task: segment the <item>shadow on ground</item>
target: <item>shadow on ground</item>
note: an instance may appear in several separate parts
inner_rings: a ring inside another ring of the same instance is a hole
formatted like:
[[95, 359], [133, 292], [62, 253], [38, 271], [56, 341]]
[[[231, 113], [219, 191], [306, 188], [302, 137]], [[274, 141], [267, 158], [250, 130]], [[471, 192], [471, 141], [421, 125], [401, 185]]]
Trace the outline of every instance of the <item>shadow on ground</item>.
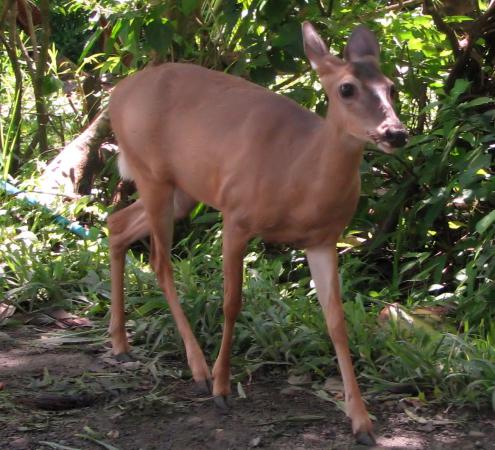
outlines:
[[[177, 363], [170, 362], [166, 371], [152, 359], [117, 364], [102, 343], [73, 334], [54, 335], [53, 331], [25, 327], [4, 333], [0, 337], [0, 449], [78, 449], [163, 450], [248, 449], [253, 448], [295, 450], [359, 449], [352, 439], [348, 422], [332, 397], [308, 387], [289, 385], [286, 379], [258, 375], [238, 388], [234, 385], [233, 407], [230, 414], [220, 414], [214, 407], [211, 398], [199, 396], [190, 381], [181, 379]], [[495, 419], [491, 415], [466, 411], [434, 411], [397, 395], [368, 398], [375, 421], [378, 449], [439, 449], [495, 449]]]

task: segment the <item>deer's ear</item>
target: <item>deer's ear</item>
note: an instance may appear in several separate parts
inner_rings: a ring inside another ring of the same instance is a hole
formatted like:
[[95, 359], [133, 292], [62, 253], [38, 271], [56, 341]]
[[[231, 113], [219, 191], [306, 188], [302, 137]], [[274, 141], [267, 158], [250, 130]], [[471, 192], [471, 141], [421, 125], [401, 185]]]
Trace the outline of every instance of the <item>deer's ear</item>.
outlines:
[[324, 58], [329, 55], [329, 52], [326, 45], [313, 26], [310, 22], [305, 21], [302, 25], [302, 30], [304, 49], [306, 55], [313, 69], [318, 69], [323, 63]]
[[364, 25], [360, 25], [355, 28], [344, 50], [344, 56], [347, 61], [355, 61], [370, 56], [378, 60], [380, 51], [378, 42], [374, 34]]

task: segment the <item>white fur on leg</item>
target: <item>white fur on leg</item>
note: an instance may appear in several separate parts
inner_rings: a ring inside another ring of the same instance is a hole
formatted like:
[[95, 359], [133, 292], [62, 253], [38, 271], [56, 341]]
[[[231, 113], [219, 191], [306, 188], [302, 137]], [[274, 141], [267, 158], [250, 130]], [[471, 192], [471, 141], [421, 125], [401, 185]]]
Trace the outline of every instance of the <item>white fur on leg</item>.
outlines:
[[324, 311], [328, 312], [330, 297], [339, 285], [338, 273], [336, 268], [337, 262], [336, 250], [332, 247], [328, 246], [322, 246], [305, 250], [310, 269], [310, 272], [316, 288], [317, 293], [317, 297]]

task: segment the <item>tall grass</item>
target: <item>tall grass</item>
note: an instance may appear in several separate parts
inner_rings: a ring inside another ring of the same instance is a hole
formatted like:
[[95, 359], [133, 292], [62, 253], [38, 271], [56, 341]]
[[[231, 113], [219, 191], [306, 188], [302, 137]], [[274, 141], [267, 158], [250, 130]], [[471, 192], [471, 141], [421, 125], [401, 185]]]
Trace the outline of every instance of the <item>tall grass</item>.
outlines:
[[[2, 179], [6, 181], [10, 172], [12, 161], [14, 157], [14, 152], [21, 130], [21, 123], [16, 124], [14, 114], [8, 114], [5, 127], [4, 118], [0, 116], [0, 141], [1, 153], [0, 168]], [[5, 95], [7, 96], [6, 100], [10, 105], [10, 111], [15, 111], [19, 103], [21, 92], [18, 90], [13, 94], [7, 91]], [[13, 98], [8, 98], [9, 95]]]

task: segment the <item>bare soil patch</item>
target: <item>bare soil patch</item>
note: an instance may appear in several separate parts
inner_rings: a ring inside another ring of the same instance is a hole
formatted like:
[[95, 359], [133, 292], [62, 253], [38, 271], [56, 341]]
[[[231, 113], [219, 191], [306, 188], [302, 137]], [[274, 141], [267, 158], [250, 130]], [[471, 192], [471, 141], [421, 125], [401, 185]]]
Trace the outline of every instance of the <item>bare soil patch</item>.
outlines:
[[[233, 385], [232, 412], [226, 415], [216, 410], [211, 399], [198, 395], [192, 382], [179, 377], [181, 366], [180, 362], [169, 361], [167, 373], [154, 373], [153, 359], [117, 364], [108, 354], [108, 350], [102, 342], [84, 344], [84, 339], [53, 336], [53, 330], [24, 327], [0, 333], [0, 449], [82, 449], [161, 450], [248, 449], [252, 448], [297, 450], [360, 449], [351, 436], [349, 422], [330, 396], [318, 397], [313, 387], [288, 385], [287, 379], [273, 374], [257, 375], [243, 383], [240, 392]], [[378, 444], [380, 449], [495, 449], [495, 417], [489, 412], [433, 408], [395, 394], [378, 397], [367, 396], [371, 411], [376, 417], [375, 426]]]

